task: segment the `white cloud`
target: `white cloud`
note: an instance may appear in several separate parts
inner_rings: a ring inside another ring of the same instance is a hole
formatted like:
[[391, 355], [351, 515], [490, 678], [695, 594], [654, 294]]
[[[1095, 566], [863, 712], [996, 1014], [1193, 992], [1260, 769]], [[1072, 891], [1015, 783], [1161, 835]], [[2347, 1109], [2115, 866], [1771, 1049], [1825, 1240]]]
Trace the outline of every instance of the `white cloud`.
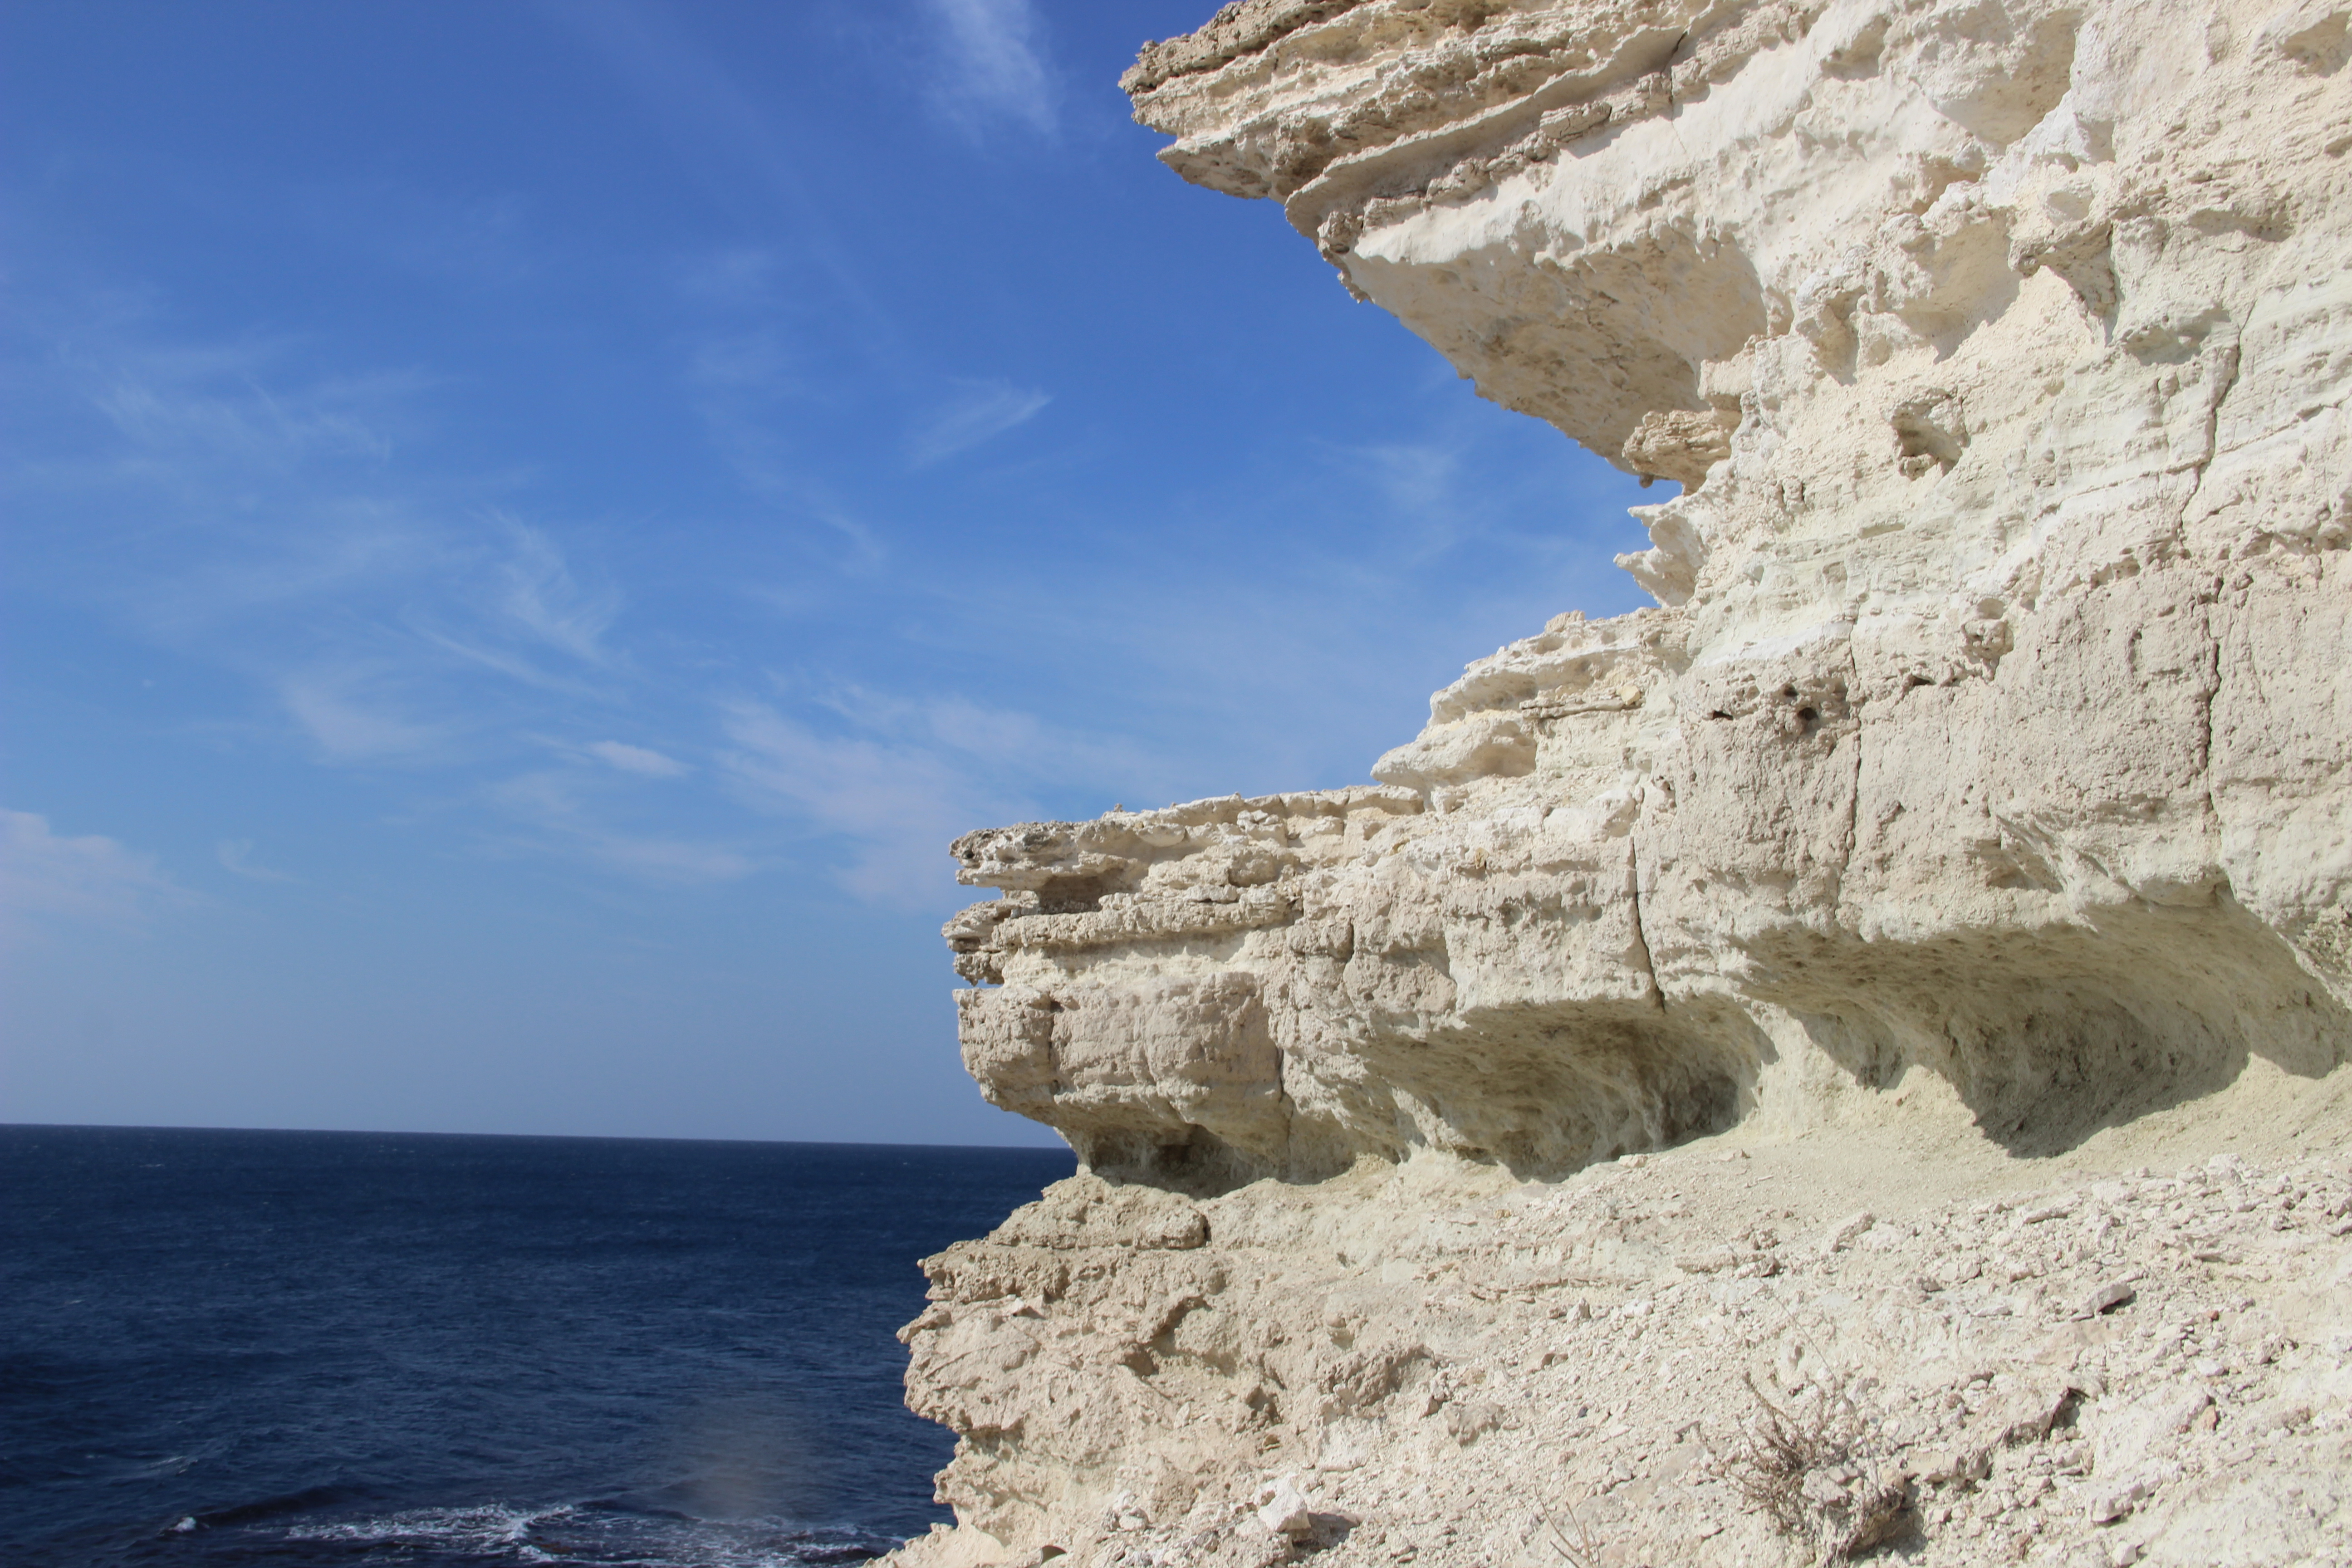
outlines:
[[582, 859], [649, 881], [685, 885], [736, 880], [760, 868], [753, 858], [730, 846], [657, 835], [634, 834], [609, 826], [593, 808], [597, 795], [578, 773], [540, 772], [509, 779], [486, 792], [491, 802], [527, 830], [526, 837], [506, 840], [501, 847]]
[[947, 882], [946, 847], [956, 835], [991, 821], [1025, 815], [1015, 805], [990, 803], [971, 775], [931, 749], [892, 741], [823, 734], [762, 703], [742, 703], [728, 710], [725, 730], [739, 749], [726, 757], [725, 766], [755, 801], [798, 817], [819, 831], [839, 835], [856, 846], [852, 863], [837, 879], [852, 893], [875, 901], [919, 905], [934, 900]]
[[910, 700], [850, 685], [824, 699], [824, 706], [861, 728], [891, 735], [907, 743], [957, 754], [956, 767], [961, 774], [1055, 780], [1084, 778], [1139, 791], [1158, 770], [1158, 761], [1126, 738], [1060, 731], [1029, 712], [989, 706], [960, 696]]
[[682, 298], [698, 305], [727, 310], [768, 310], [777, 304], [777, 279], [781, 258], [774, 249], [763, 247], [729, 246], [681, 257], [675, 265], [676, 284]]
[[[272, 528], [268, 521], [242, 520], [235, 526], [205, 529], [205, 510], [241, 483], [263, 489], [252, 476], [179, 476], [169, 501], [186, 529], [167, 565], [144, 574], [121, 571], [100, 592], [141, 631], [160, 642], [184, 644], [332, 599], [355, 599], [447, 566], [452, 546], [400, 501], [335, 495], [306, 487], [282, 498], [285, 528]], [[126, 485], [120, 492], [135, 504], [153, 493]]]
[[805, 374], [782, 335], [773, 325], [762, 324], [736, 331], [712, 331], [691, 341], [686, 366], [688, 383], [705, 395], [746, 395], [761, 397], [804, 391]]
[[415, 721], [395, 710], [382, 671], [349, 668], [297, 673], [280, 679], [278, 689], [281, 703], [308, 734], [325, 761], [341, 763], [418, 761], [445, 752], [452, 737], [444, 726]]
[[33, 373], [58, 427], [34, 448], [47, 455], [0, 468], [14, 508], [62, 546], [43, 555], [51, 590], [105, 607], [125, 629], [158, 647], [227, 668], [270, 696], [320, 762], [462, 763], [475, 740], [511, 731], [516, 710], [569, 701], [605, 704], [639, 679], [614, 631], [624, 602], [591, 557], [583, 568], [552, 531], [482, 504], [512, 479], [443, 473], [415, 458], [428, 379], [415, 374], [355, 376], [310, 374], [294, 347], [243, 340], [205, 346], [148, 335], [136, 316], [62, 335]]
[[669, 778], [680, 776], [690, 771], [687, 764], [656, 751], [625, 742], [607, 740], [590, 743], [581, 749], [585, 752], [621, 771], [648, 777]]
[[[141, 335], [135, 319], [86, 332], [43, 361], [66, 436], [47, 449], [70, 456], [15, 462], [0, 478], [35, 500], [51, 533], [76, 538], [78, 579], [59, 585], [111, 609], [121, 625], [154, 645], [230, 669], [262, 692], [320, 763], [472, 770], [536, 728], [593, 724], [647, 682], [615, 631], [625, 603], [605, 572], [551, 531], [484, 504], [508, 479], [446, 475], [407, 457], [394, 433], [415, 430], [415, 376], [325, 382], [290, 371], [292, 351], [267, 343], [194, 348]], [[636, 879], [684, 885], [733, 880], [760, 868], [753, 853], [655, 817], [631, 822], [628, 811], [650, 809], [630, 785], [694, 772], [668, 752], [614, 738], [549, 747], [586, 766], [474, 793], [499, 814], [484, 826], [490, 846], [583, 862]], [[0, 823], [9, 837], [6, 906], [130, 919], [175, 893], [150, 861], [103, 838], [58, 839], [38, 818], [16, 814]], [[226, 839], [212, 853], [226, 873], [257, 881], [292, 881], [244, 839]], [[663, 814], [691, 807], [672, 795]]]
[[118, 924], [138, 923], [161, 908], [188, 901], [192, 897], [159, 869], [152, 857], [128, 848], [112, 838], [96, 836], [67, 837], [56, 834], [42, 815], [0, 808], [0, 917], [13, 925], [19, 917], [53, 915]]
[[499, 569], [504, 586], [501, 605], [506, 614], [539, 640], [588, 664], [602, 664], [607, 658], [600, 642], [619, 611], [618, 596], [610, 591], [587, 591], [577, 583], [562, 552], [542, 531], [510, 523], [514, 540], [513, 552]]
[[908, 446], [910, 460], [918, 467], [928, 466], [977, 447], [1030, 420], [1052, 400], [1048, 393], [1018, 387], [1001, 380], [963, 382], [960, 395], [910, 434]]
[[867, 285], [866, 271], [835, 232], [829, 216], [809, 190], [803, 174], [817, 154], [765, 109], [719, 59], [696, 44], [676, 16], [677, 8], [621, 0], [541, 0], [541, 11], [556, 24], [577, 32], [643, 104], [656, 130], [673, 143], [681, 174], [697, 181], [719, 209], [736, 214], [742, 228], [764, 228], [773, 222], [775, 203], [789, 216], [797, 250], [829, 276], [837, 300], [886, 336], [894, 330], [889, 316]]
[[611, 868], [648, 880], [677, 884], [708, 884], [739, 879], [758, 868], [748, 856], [728, 847], [676, 839], [603, 834], [585, 840], [590, 857]]
[[408, 628], [425, 643], [456, 658], [544, 691], [576, 696], [593, 696], [597, 689], [578, 679], [545, 670], [522, 655], [451, 635], [420, 621]]
[[150, 353], [142, 363], [108, 365], [91, 404], [144, 454], [168, 455], [179, 464], [258, 466], [280, 471], [318, 458], [382, 463], [392, 457], [394, 437], [380, 416], [396, 398], [423, 390], [423, 379], [409, 374], [316, 383], [291, 396], [274, 395], [252, 376], [283, 354], [279, 344], [233, 343], [208, 350]]
[[836, 572], [871, 575], [886, 564], [888, 550], [855, 506], [808, 461], [794, 418], [779, 413], [779, 402], [824, 395], [787, 347], [773, 322], [727, 324], [690, 337], [683, 375], [695, 414], [701, 419], [714, 447], [747, 492], [814, 529], [800, 531], [797, 542], [808, 554]]
[[216, 846], [216, 858], [223, 868], [238, 876], [258, 881], [289, 883], [300, 880], [287, 873], [256, 864], [252, 858], [255, 845], [251, 839], [221, 840]]
[[1008, 121], [1039, 133], [1051, 133], [1057, 125], [1058, 89], [1040, 50], [1041, 19], [1032, 0], [923, 0], [937, 32], [934, 38], [934, 100], [943, 113], [970, 131], [981, 132], [992, 121]]
[[378, 177], [362, 183], [338, 182], [310, 186], [295, 200], [300, 220], [319, 245], [346, 253], [362, 252], [378, 263], [437, 283], [474, 289], [511, 288], [541, 276], [551, 258], [542, 237], [531, 231], [527, 200], [514, 194], [463, 195], [437, 191]]
[[935, 901], [950, 883], [946, 847], [956, 837], [973, 828], [1036, 816], [1036, 793], [1083, 779], [1143, 800], [1163, 769], [1128, 741], [1065, 732], [1025, 712], [991, 708], [958, 698], [911, 700], [846, 687], [819, 703], [842, 722], [821, 731], [763, 702], [740, 702], [725, 710], [725, 731], [736, 747], [721, 763], [751, 801], [850, 843], [852, 858], [837, 879], [852, 893], [873, 901], [919, 907]]

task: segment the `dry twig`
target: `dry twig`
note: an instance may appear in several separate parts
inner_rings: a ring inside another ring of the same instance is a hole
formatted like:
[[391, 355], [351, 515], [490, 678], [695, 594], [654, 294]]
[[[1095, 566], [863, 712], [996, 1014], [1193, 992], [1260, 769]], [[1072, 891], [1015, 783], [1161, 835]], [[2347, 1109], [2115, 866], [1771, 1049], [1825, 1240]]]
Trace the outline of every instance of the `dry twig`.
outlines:
[[1766, 1514], [1781, 1534], [1821, 1548], [1824, 1563], [1856, 1558], [1902, 1535], [1910, 1526], [1911, 1489], [1907, 1478], [1885, 1473], [1874, 1461], [1875, 1431], [1842, 1388], [1817, 1387], [1808, 1409], [1784, 1408], [1766, 1396], [1750, 1375], [1744, 1380], [1759, 1408], [1742, 1429], [1743, 1448], [1731, 1456], [1714, 1455], [1717, 1468], [1748, 1502]]
[[1563, 1504], [1563, 1509], [1576, 1531], [1577, 1541], [1572, 1544], [1548, 1512], [1539, 1517], [1554, 1545], [1570, 1568], [1600, 1568], [1599, 1549], [1580, 1518], [1571, 1505]]

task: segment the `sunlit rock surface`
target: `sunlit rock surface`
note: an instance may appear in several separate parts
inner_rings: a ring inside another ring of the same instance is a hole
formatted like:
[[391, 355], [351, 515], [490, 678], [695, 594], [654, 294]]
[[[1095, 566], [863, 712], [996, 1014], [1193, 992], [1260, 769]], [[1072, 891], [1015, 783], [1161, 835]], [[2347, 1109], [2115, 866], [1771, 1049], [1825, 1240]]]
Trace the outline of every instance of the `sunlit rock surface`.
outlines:
[[[1144, 54], [1125, 82], [1184, 178], [1284, 208], [1358, 295], [1396, 314], [1496, 400], [1683, 492], [1643, 512], [1654, 547], [1622, 561], [1660, 606], [1603, 622], [1570, 614], [1471, 667], [1365, 786], [972, 833], [955, 846], [962, 880], [1003, 892], [950, 921], [965, 1060], [992, 1100], [1062, 1130], [1089, 1170], [996, 1234], [933, 1259], [936, 1305], [911, 1328], [910, 1401], [964, 1436], [941, 1487], [963, 1524], [908, 1549], [922, 1563], [1771, 1563], [1896, 1544], [1922, 1562], [2350, 1563], [2352, 1106], [2352, 4], [1717, 0], [1251, 0]], [[1775, 1510], [1748, 1464], [1768, 1405], [1852, 1428]]]

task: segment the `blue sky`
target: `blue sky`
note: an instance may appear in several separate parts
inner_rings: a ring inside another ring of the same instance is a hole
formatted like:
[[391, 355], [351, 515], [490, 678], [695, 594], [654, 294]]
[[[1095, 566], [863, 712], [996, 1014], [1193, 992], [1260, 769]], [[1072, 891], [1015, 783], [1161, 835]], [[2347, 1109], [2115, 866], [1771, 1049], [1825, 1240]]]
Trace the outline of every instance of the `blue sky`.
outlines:
[[944, 844], [969, 827], [1230, 793], [1346, 785], [1422, 724], [1428, 691], [1562, 608], [1609, 614], [1640, 602], [1609, 556], [1639, 544], [1633, 483], [1543, 426], [1490, 405], [1390, 316], [1353, 301], [1276, 210], [1184, 186], [1114, 86], [1139, 41], [1197, 26], [1209, 1], [844, 0], [353, 5], [15, 0], [0, 8], [1, 396], [0, 1120], [991, 1143], [1051, 1137], [982, 1103], [957, 1064], [940, 920], [962, 904]]

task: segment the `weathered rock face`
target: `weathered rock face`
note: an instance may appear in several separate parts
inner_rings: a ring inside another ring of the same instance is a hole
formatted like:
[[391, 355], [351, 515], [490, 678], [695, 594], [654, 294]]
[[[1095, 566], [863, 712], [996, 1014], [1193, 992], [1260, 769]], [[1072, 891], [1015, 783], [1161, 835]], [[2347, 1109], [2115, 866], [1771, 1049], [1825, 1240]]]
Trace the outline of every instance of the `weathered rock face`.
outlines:
[[[1685, 492], [1643, 512], [1654, 547], [1622, 561], [1661, 605], [1603, 623], [1572, 615], [1472, 666], [1366, 789], [1222, 801], [970, 835], [955, 846], [963, 881], [1004, 891], [951, 921], [966, 1061], [992, 1100], [1062, 1129], [1092, 1172], [1058, 1229], [939, 1260], [940, 1303], [915, 1330], [914, 1400], [967, 1435], [942, 1487], [970, 1527], [922, 1550], [989, 1560], [1132, 1514], [1164, 1555], [1256, 1551], [1209, 1516], [1282, 1463], [1304, 1464], [1451, 1364], [1393, 1284], [1409, 1209], [1693, 1141], [1861, 1140], [1886, 1156], [1840, 1179], [1933, 1203], [1941, 1170], [2024, 1172], [2141, 1150], [2150, 1138], [2268, 1139], [2284, 1158], [2343, 1140], [2339, 1066], [2352, 1051], [2352, 0], [1247, 0], [1192, 37], [1149, 47], [1126, 83], [1185, 178], [1278, 201], [1359, 295], [1395, 313], [1499, 401]], [[1109, 1365], [988, 1382], [970, 1358], [1011, 1354], [1012, 1300], [1076, 1312]], [[1345, 1354], [1309, 1364], [1280, 1347], [1328, 1328], [1299, 1289], [1346, 1295]], [[1140, 1195], [1208, 1205], [1201, 1246], [1119, 1208]], [[1413, 1549], [1449, 1561], [1433, 1523]]]
[[1128, 79], [1181, 173], [1236, 195], [1278, 196], [1356, 288], [1444, 350], [1492, 396], [1691, 489], [1645, 513], [1656, 547], [1626, 562], [1664, 606], [1607, 623], [1564, 616], [1437, 694], [1427, 731], [1373, 769], [1390, 789], [1217, 803], [971, 836], [957, 846], [965, 881], [1007, 889], [951, 928], [965, 997], [971, 1068], [1002, 1101], [1066, 1129], [1095, 1166], [1314, 1176], [1432, 1145], [1545, 1175], [1774, 1109], [1770, 1066], [1818, 1053], [1870, 1084], [1919, 1067], [1948, 1079], [1991, 1138], [2053, 1148], [2114, 1117], [2228, 1081], [2250, 1051], [2306, 1075], [2331, 1069], [2352, 1039], [2352, 161], [2344, 9], [2059, 4], [1364, 4], [1232, 6], [1197, 37], [1153, 46]]

